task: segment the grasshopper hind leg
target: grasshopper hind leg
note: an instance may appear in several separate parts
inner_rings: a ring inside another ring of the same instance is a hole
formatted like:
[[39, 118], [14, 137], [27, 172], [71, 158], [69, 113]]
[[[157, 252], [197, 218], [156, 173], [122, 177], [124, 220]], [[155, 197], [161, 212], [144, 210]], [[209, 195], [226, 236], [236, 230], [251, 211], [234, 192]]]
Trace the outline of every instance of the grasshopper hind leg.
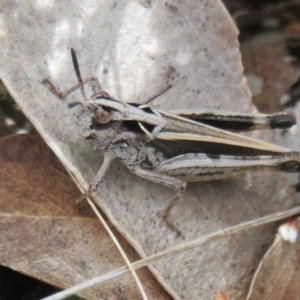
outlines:
[[171, 211], [176, 204], [177, 204], [179, 200], [182, 196], [184, 191], [180, 192], [178, 192], [172, 200], [165, 211], [163, 215], [163, 218], [166, 223], [172, 230], [176, 231], [177, 235], [177, 236], [181, 236], [182, 234], [181, 232], [169, 218]]
[[93, 183], [90, 185], [88, 190], [79, 198], [75, 200], [75, 205], [78, 206], [79, 206], [82, 201], [93, 194], [93, 193], [97, 191], [99, 185], [106, 173], [113, 159], [113, 157], [109, 155], [105, 155], [104, 158], [103, 162], [95, 177], [94, 178]]
[[132, 167], [131, 166], [127, 166], [131, 171], [140, 177], [163, 185], [172, 188], [177, 191], [177, 193], [162, 215], [163, 218], [166, 223], [172, 230], [176, 231], [178, 236], [182, 235], [181, 234], [181, 231], [177, 229], [173, 222], [170, 220], [169, 216], [172, 209], [181, 197], [184, 192], [186, 188], [186, 183], [180, 180], [173, 177], [161, 174], [156, 173], [148, 170], [145, 170], [141, 168], [136, 166]]

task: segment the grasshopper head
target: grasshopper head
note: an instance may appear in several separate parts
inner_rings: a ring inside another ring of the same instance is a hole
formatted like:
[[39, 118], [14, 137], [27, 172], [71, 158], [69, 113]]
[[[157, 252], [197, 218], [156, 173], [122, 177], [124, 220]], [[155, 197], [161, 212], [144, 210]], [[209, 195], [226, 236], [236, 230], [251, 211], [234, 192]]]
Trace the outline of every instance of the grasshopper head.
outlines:
[[106, 110], [101, 107], [99, 107], [94, 111], [94, 115], [92, 117], [92, 121], [95, 125], [95, 123], [101, 124], [105, 124], [109, 123], [112, 119], [112, 116], [110, 112]]
[[95, 148], [103, 149], [107, 147], [116, 136], [118, 134], [121, 123], [120, 121], [116, 121], [112, 120], [111, 114], [107, 111], [100, 107], [93, 111], [92, 117], [88, 112], [85, 113], [89, 115], [89, 128], [85, 128], [87, 129], [84, 134], [84, 137], [88, 143], [92, 145]]
[[[92, 95], [90, 99], [86, 103], [86, 112], [90, 117], [90, 121], [89, 130], [85, 132], [84, 136], [87, 141], [94, 147], [101, 149], [106, 148], [116, 136], [118, 132], [122, 122], [114, 120], [114, 115], [115, 111], [108, 104], [112, 101], [107, 93], [103, 91], [103, 92]], [[92, 116], [89, 112], [88, 111], [92, 112]]]
[[112, 119], [112, 117], [111, 112], [110, 112], [104, 107], [97, 105], [97, 100], [102, 99], [110, 99], [110, 97], [108, 93], [102, 90], [101, 92], [95, 95], [92, 95], [91, 98], [94, 104], [97, 108], [95, 112], [94, 111], [94, 115], [92, 118], [94, 121], [100, 124], [105, 124], [109, 123]]

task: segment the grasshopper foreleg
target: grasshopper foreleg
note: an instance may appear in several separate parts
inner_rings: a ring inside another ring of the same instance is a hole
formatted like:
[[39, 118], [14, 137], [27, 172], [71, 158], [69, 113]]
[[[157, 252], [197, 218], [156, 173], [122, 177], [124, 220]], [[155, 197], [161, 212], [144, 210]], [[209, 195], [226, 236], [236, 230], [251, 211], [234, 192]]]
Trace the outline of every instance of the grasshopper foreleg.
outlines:
[[89, 101], [86, 95], [84, 90], [84, 86], [89, 83], [94, 94], [99, 95], [104, 95], [105, 97], [109, 97], [109, 96], [106, 92], [102, 90], [101, 85], [99, 79], [95, 76], [88, 77], [84, 79], [82, 79], [75, 51], [72, 47], [71, 52], [73, 65], [76, 75], [78, 82], [78, 83], [72, 86], [66, 90], [62, 92], [51, 83], [50, 80], [46, 79], [46, 78], [42, 80], [43, 84], [47, 85], [48, 89], [57, 97], [61, 99], [65, 99], [68, 95], [79, 89], [81, 90], [81, 93], [85, 101]]
[[170, 213], [172, 209], [176, 204], [177, 202], [181, 197], [184, 191], [180, 191], [182, 192], [177, 192], [177, 193], [168, 206], [163, 215], [163, 218], [167, 224], [172, 230], [176, 231], [178, 236], [182, 235], [181, 234], [181, 231], [178, 229], [176, 227], [172, 221], [169, 218]]
[[74, 204], [79, 205], [81, 201], [82, 201], [88, 197], [94, 192], [96, 191], [101, 181], [105, 175], [109, 167], [112, 160], [113, 160], [113, 156], [106, 154], [105, 154], [103, 162], [95, 177], [94, 178], [93, 182], [89, 187], [88, 191], [81, 196], [83, 197], [81, 197], [74, 202], [76, 203]]
[[[93, 77], [88, 77], [83, 80], [84, 81], [79, 82], [68, 89], [62, 92], [57, 88], [46, 78], [42, 80], [42, 83], [45, 84], [52, 93], [53, 94], [60, 99], [64, 99], [70, 94], [77, 90], [82, 88], [85, 84], [90, 83], [91, 83], [92, 86], [98, 86], [97, 82], [100, 84], [97, 77], [91, 76]], [[83, 89], [83, 93], [82, 94], [85, 101], [88, 101], [88, 99], [85, 94]], [[96, 88], [92, 88], [94, 92], [94, 90]]]

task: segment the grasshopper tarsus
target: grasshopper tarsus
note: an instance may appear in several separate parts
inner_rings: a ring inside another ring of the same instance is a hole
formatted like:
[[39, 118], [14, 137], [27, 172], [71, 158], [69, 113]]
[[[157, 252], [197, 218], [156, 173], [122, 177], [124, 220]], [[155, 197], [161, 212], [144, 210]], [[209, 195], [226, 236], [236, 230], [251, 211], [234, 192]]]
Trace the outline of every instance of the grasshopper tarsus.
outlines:
[[169, 218], [168, 216], [163, 216], [163, 219], [166, 224], [169, 228], [175, 232], [176, 232], [176, 237], [178, 237], [182, 236], [182, 233]]

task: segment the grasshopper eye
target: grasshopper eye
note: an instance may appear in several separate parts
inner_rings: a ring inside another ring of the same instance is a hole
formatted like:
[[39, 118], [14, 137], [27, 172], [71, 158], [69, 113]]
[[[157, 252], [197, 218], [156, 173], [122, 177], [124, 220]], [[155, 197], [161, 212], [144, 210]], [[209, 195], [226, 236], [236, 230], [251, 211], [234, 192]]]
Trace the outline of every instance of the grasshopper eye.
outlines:
[[95, 112], [92, 118], [94, 122], [101, 124], [105, 124], [109, 123], [112, 119], [111, 113], [107, 111], [102, 108], [98, 108]]

